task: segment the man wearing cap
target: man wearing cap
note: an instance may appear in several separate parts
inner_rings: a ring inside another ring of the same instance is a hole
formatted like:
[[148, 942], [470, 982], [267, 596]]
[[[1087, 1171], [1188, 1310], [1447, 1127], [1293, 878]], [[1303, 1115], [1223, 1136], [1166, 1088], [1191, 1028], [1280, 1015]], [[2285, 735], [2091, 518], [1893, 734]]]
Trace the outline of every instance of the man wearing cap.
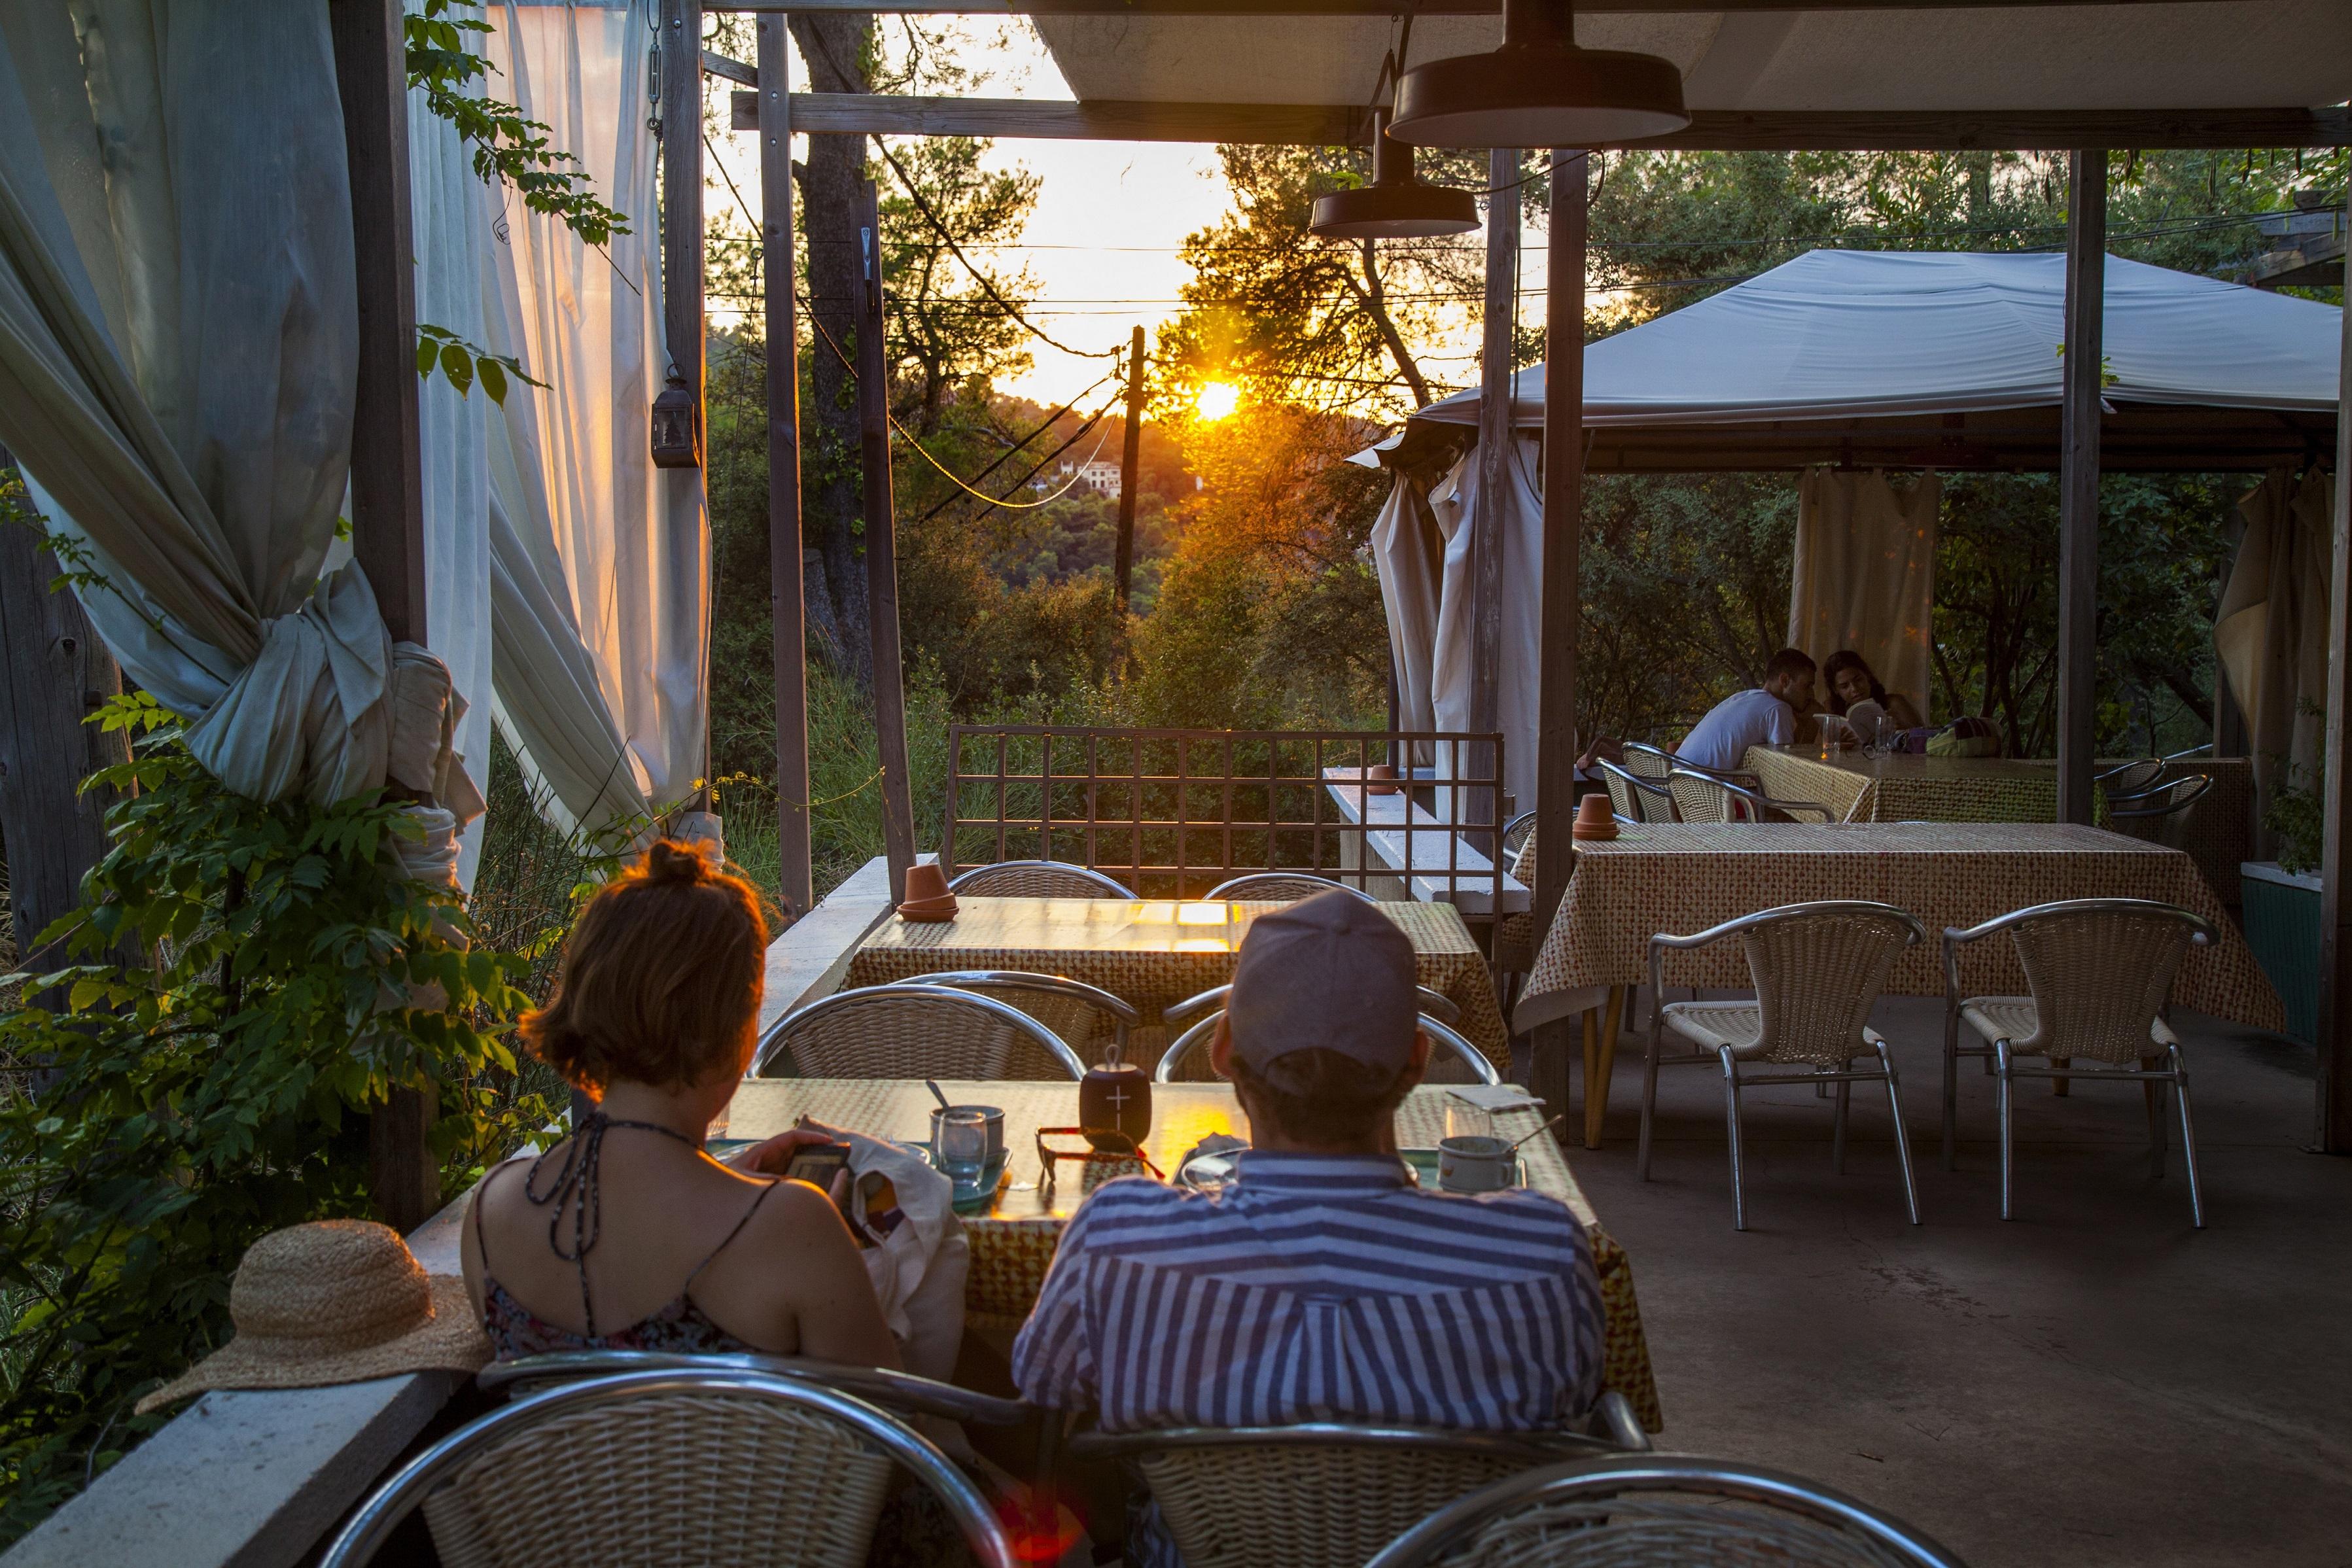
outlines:
[[1370, 902], [1334, 891], [1257, 917], [1244, 940], [1210, 1060], [1234, 1084], [1252, 1133], [1236, 1183], [1212, 1196], [1136, 1178], [1106, 1184], [1074, 1214], [1012, 1360], [1022, 1396], [1041, 1406], [1095, 1409], [1106, 1432], [1181, 1426], [1268, 1427], [1324, 1420], [1397, 1422], [1438, 1427], [1517, 1431], [1558, 1426], [1583, 1413], [1600, 1394], [1603, 1315], [1586, 1236], [1564, 1203], [1524, 1188], [1470, 1197], [1418, 1190], [1397, 1156], [1392, 1113], [1424, 1070], [1431, 1042], [1418, 1029], [1413, 952], [1404, 933]]

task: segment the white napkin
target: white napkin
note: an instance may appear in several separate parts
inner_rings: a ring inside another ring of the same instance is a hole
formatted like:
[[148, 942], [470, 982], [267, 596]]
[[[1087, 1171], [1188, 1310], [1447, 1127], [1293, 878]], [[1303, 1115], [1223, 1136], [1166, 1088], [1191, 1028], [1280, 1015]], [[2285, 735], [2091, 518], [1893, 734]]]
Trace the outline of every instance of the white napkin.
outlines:
[[1475, 1106], [1492, 1112], [1538, 1107], [1545, 1103], [1519, 1085], [1503, 1083], [1495, 1085], [1480, 1084], [1447, 1086], [1449, 1093]]
[[[903, 1222], [862, 1254], [886, 1321], [902, 1346], [907, 1371], [942, 1381], [951, 1379], [963, 1331], [963, 1295], [970, 1258], [967, 1239], [952, 1207], [952, 1182], [920, 1155], [894, 1144], [846, 1131], [841, 1134], [850, 1148], [849, 1166], [857, 1178], [875, 1172], [887, 1177], [895, 1190]], [[862, 1217], [863, 1196], [856, 1200]]]

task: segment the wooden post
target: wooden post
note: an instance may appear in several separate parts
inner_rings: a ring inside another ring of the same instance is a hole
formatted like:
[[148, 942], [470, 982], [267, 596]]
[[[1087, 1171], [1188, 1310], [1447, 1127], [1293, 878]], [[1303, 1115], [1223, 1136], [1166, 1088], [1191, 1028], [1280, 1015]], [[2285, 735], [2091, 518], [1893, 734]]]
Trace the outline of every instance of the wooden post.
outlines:
[[[351, 471], [353, 555], [370, 580], [387, 630], [394, 640], [427, 643], [416, 339], [402, 0], [332, 0], [330, 11], [350, 167], [360, 338], [358, 382]], [[419, 1226], [439, 1207], [439, 1179], [425, 1140], [435, 1110], [427, 1089], [395, 1089], [387, 1103], [370, 1116], [371, 1197], [383, 1220], [403, 1232]]]
[[[1532, 890], [1533, 934], [1538, 946], [1550, 927], [1573, 870], [1574, 764], [1580, 745], [1576, 719], [1582, 487], [1584, 279], [1588, 233], [1588, 157], [1581, 152], [1554, 152], [1547, 270], [1547, 329], [1542, 482], [1543, 539], [1535, 883]], [[1530, 1087], [1558, 1111], [1567, 1108], [1570, 1023], [1563, 1019], [1538, 1028], [1531, 1040]], [[1601, 1075], [1589, 1070], [1585, 1081], [1588, 1127], [1598, 1127], [1594, 1089]], [[1612, 1024], [1620, 1014], [1613, 1005], [1608, 1014]], [[1614, 1038], [1600, 1043], [1613, 1050]]]
[[781, 895], [795, 915], [806, 913], [814, 904], [807, 727], [805, 599], [797, 398], [796, 267], [791, 146], [788, 24], [782, 15], [763, 15], [757, 19], [763, 279], [767, 367], [769, 523]]
[[2352, 1154], [2352, 910], [2345, 896], [2352, 879], [2352, 306], [2345, 310], [2332, 524], [2326, 709], [2322, 754], [2324, 827], [2317, 1041], [2316, 1146], [2326, 1154]]
[[2094, 820], [2093, 780], [2095, 745], [2097, 536], [2099, 510], [2104, 288], [2107, 153], [2102, 149], [2070, 152], [2061, 462], [2061, 512], [2058, 698], [2058, 815], [2061, 821], [2088, 824]]
[[1132, 331], [1128, 382], [1115, 568], [1116, 607], [1122, 619], [1129, 605], [1133, 549], [1134, 524], [1138, 497], [1140, 423], [1142, 413], [1145, 331], [1139, 324]]
[[[80, 781], [97, 769], [128, 759], [124, 739], [84, 722], [89, 711], [121, 690], [119, 668], [68, 590], [49, 588], [60, 568], [33, 528], [0, 524], [0, 841], [4, 841], [17, 968], [36, 972], [62, 967], [68, 959], [62, 950], [36, 948], [37, 933], [80, 904], [79, 881], [107, 852], [103, 818], [111, 792], [79, 792]], [[39, 992], [37, 1004], [63, 1011], [65, 993]], [[0, 447], [0, 489], [9, 483], [10, 455]], [[120, 963], [136, 962], [136, 948], [128, 945], [116, 955]]]
[[[1514, 426], [1513, 329], [1520, 232], [1519, 152], [1510, 148], [1490, 151], [1490, 185], [1498, 188], [1489, 199], [1486, 253], [1480, 408], [1478, 504], [1472, 546], [1473, 647], [1470, 728], [1482, 734], [1498, 729], [1503, 532], [1497, 507], [1509, 479]], [[1501, 826], [1496, 789], [1471, 791], [1468, 821]], [[1482, 744], [1463, 771], [1471, 779], [1494, 779], [1495, 758]], [[1458, 803], [1454, 821], [1464, 820]]]
[[[661, 0], [656, 44], [661, 200], [662, 298], [668, 374], [679, 376], [694, 397], [695, 447], [707, 455], [702, 92], [701, 0]], [[706, 710], [698, 809], [716, 811], [718, 800], [709, 786], [709, 733]], [[697, 471], [697, 483], [707, 486], [707, 468]]]
[[857, 387], [860, 416], [865, 533], [874, 702], [881, 778], [885, 843], [893, 905], [904, 899], [906, 873], [915, 855], [904, 710], [904, 675], [895, 562], [895, 520], [890, 461], [888, 396], [877, 194], [873, 182], [861, 182], [857, 256], [860, 268], [856, 338]]

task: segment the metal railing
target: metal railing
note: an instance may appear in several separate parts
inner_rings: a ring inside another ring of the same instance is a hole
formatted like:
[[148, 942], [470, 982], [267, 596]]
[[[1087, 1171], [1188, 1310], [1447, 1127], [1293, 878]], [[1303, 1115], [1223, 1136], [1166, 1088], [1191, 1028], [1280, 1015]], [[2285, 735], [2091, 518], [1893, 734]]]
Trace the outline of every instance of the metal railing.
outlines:
[[[1489, 856], [1501, 829], [1503, 740], [1499, 734], [1430, 731], [1212, 730], [1004, 725], [951, 726], [941, 864], [950, 875], [1003, 861], [1055, 860], [1087, 865], [1146, 897], [1196, 897], [1239, 873], [1305, 872], [1391, 898], [1444, 897], [1475, 889], [1499, 907], [1506, 869]], [[1384, 764], [1402, 775], [1395, 794], [1364, 791], [1361, 770]]]

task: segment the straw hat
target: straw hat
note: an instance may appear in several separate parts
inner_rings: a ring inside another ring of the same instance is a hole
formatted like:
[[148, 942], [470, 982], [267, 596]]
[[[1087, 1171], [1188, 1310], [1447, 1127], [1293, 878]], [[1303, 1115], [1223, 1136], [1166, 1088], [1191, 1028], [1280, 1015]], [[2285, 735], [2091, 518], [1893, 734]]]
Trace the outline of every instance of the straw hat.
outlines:
[[295, 1226], [266, 1235], [250, 1247], [232, 1280], [230, 1311], [236, 1332], [230, 1343], [172, 1383], [138, 1401], [139, 1414], [209, 1389], [285, 1389], [323, 1386], [434, 1369], [476, 1372], [491, 1359], [491, 1349], [458, 1278], [427, 1275], [395, 1230], [368, 1220], [329, 1220]]

